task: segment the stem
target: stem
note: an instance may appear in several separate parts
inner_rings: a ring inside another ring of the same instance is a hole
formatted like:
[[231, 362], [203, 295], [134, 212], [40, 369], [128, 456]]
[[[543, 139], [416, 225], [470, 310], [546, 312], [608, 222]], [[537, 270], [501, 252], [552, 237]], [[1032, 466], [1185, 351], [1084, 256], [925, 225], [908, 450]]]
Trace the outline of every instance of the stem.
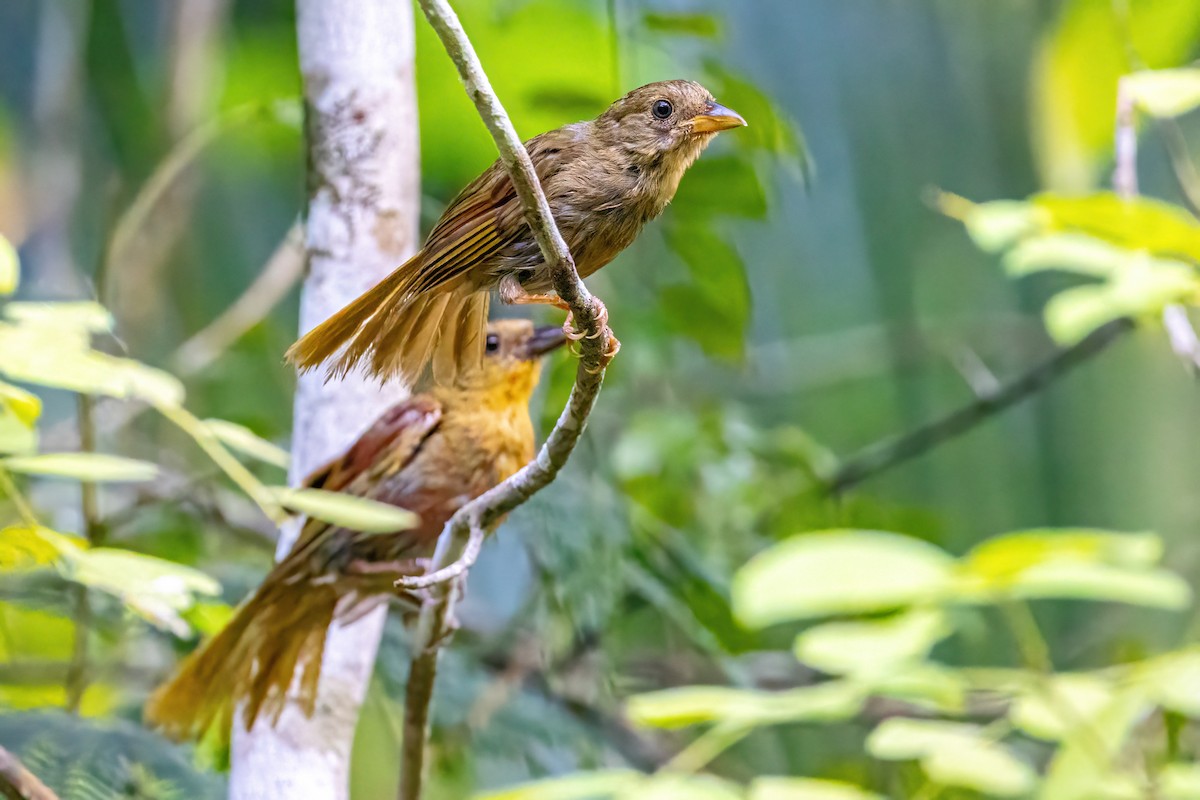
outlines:
[[753, 728], [740, 724], [721, 723], [714, 726], [694, 740], [660, 769], [665, 772], [695, 773], [707, 766], [712, 760], [744, 738], [751, 732]]
[[40, 528], [40, 524], [30, 505], [17, 486], [10, 472], [4, 468], [0, 461], [0, 487], [12, 502], [25, 525], [33, 529]]
[[[81, 702], [88, 685], [89, 649], [89, 639], [93, 616], [87, 587], [81, 584], [73, 584], [71, 588], [74, 597], [72, 616], [74, 627], [74, 634], [72, 655], [66, 679], [66, 708], [69, 713], [78, 714]], [[81, 510], [85, 526], [85, 536], [91, 548], [103, 543], [105, 532], [99, 509], [98, 493], [96, 483], [84, 480], [81, 484]], [[81, 394], [77, 396], [78, 421], [80, 436], [80, 451], [88, 453], [96, 452], [96, 439], [93, 400], [89, 395]]]
[[1062, 349], [990, 394], [979, 398], [939, 419], [927, 423], [909, 432], [889, 438], [867, 447], [843, 462], [827, 484], [829, 494], [839, 494], [875, 475], [914, 458], [947, 441], [965, 433], [989, 418], [1006, 410], [1051, 384], [1075, 368], [1101, 353], [1117, 340], [1134, 329], [1135, 323], [1127, 317], [1109, 322], [1095, 329], [1077, 343]]
[[[421, 8], [458, 70], [460, 78], [494, 140], [552, 278], [555, 292], [570, 308], [576, 329], [585, 335], [581, 343], [581, 358], [568, 402], [535, 460], [499, 485], [460, 508], [444, 529], [430, 571], [442, 570], [458, 559], [475, 529], [486, 529], [553, 481], [578, 442], [603, 382], [608, 333], [600, 320], [600, 305], [581, 281], [567, 246], [556, 224], [530, 158], [489, 81], [465, 31], [447, 0], [418, 0]], [[406, 704], [401, 770], [402, 800], [416, 800], [420, 797], [428, 716], [437, 650], [446, 643], [453, 615], [453, 597], [461, 577], [433, 588], [434, 596], [423, 604], [417, 626], [416, 646], [420, 648], [413, 665], [422, 681], [428, 678], [429, 690], [420, 692], [416, 703]]]

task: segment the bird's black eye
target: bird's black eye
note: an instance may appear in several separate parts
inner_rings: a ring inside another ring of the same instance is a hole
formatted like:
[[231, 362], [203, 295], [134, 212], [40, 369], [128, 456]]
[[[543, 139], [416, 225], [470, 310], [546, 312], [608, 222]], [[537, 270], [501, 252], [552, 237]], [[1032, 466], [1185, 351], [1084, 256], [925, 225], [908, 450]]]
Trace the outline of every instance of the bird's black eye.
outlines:
[[499, 337], [494, 334], [490, 334], [486, 337], [485, 346], [485, 352], [489, 354], [495, 353], [499, 350], [500, 344]]
[[655, 101], [652, 107], [652, 113], [654, 117], [661, 120], [670, 117], [673, 112], [673, 107], [671, 103], [663, 98]]

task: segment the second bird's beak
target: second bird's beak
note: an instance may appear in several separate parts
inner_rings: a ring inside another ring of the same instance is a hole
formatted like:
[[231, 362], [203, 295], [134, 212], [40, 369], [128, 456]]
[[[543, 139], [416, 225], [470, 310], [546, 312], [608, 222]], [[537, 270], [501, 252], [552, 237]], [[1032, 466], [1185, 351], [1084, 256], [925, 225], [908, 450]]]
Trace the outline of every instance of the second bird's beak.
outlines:
[[736, 112], [716, 102], [709, 102], [706, 106], [704, 112], [693, 117], [692, 132], [701, 133], [717, 132], [747, 125], [746, 121]]
[[566, 337], [561, 326], [545, 326], [536, 328], [526, 347], [526, 357], [532, 360], [556, 349], [566, 343]]

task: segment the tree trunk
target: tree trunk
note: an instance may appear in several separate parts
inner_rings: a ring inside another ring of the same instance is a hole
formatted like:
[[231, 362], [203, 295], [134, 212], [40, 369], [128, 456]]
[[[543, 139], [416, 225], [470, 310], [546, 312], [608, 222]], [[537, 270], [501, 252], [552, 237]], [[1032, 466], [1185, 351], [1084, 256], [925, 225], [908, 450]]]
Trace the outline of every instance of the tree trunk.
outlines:
[[[297, 0], [299, 54], [305, 94], [310, 173], [306, 241], [309, 269], [302, 296], [300, 328], [305, 331], [327, 318], [404, 261], [417, 248], [419, 199], [419, 159], [414, 72], [413, 18], [411, 4], [394, 0]], [[233, 800], [274, 800], [278, 798], [348, 798], [349, 760], [358, 711], [368, 686], [386, 612], [381, 609], [348, 626], [334, 626], [329, 632], [315, 717], [308, 719], [294, 706], [288, 708], [275, 729], [262, 721], [248, 734], [235, 719], [230, 790]], [[326, 384], [322, 373], [302, 376], [296, 391], [292, 483], [344, 450], [380, 412], [406, 394], [405, 387], [391, 383], [381, 388], [356, 376]], [[278, 554], [291, 547], [296, 531], [285, 531]]]

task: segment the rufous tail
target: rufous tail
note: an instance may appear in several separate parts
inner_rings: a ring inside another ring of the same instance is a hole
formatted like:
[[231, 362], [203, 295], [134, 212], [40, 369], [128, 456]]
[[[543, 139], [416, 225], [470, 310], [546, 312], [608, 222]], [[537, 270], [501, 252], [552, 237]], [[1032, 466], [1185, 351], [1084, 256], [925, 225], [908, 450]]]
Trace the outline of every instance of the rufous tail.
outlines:
[[274, 571], [250, 599], [241, 605], [226, 628], [187, 657], [174, 677], [153, 693], [145, 709], [146, 721], [176, 739], [200, 739], [214, 723], [221, 723], [221, 732], [229, 731], [235, 706], [242, 705], [241, 717], [248, 730], [262, 713], [277, 721], [294, 685], [294, 696], [309, 717], [313, 713], [327, 630], [338, 609], [340, 591], [332, 584], [315, 585], [311, 581], [297, 580], [285, 561]]
[[342, 377], [361, 363], [371, 376], [383, 379], [398, 377], [411, 386], [419, 381], [431, 367], [435, 382], [451, 384], [458, 374], [478, 368], [482, 355], [490, 299], [487, 290], [479, 291], [463, 279], [440, 283], [426, 290], [413, 291], [413, 283], [420, 278], [420, 253], [337, 313], [307, 333], [289, 348], [285, 357], [304, 372], [330, 361], [329, 377]]

